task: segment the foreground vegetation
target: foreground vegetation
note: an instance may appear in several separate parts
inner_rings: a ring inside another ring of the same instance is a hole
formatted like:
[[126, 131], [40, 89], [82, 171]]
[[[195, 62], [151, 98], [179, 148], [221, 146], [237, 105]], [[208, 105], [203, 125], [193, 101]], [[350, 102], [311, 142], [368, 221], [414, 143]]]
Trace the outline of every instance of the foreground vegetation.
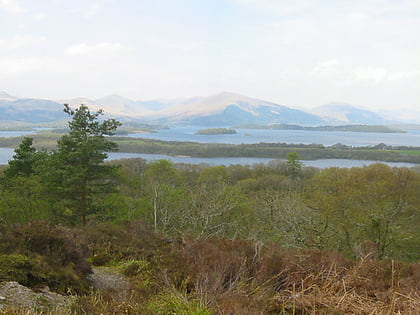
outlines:
[[[46, 284], [60, 292], [71, 292], [78, 295], [70, 304], [50, 310], [51, 314], [300, 314], [383, 314], [389, 313], [416, 314], [419, 307], [419, 264], [410, 264], [389, 260], [380, 261], [367, 257], [358, 261], [351, 261], [332, 251], [309, 249], [299, 251], [285, 248], [277, 243], [261, 243], [242, 240], [188, 238], [181, 240], [173, 240], [154, 232], [142, 220], [116, 224], [97, 223], [77, 228], [54, 228], [43, 222], [19, 225], [8, 225], [6, 237], [2, 235], [2, 243], [19, 244], [12, 251], [25, 254], [6, 255], [5, 245], [1, 245], [2, 255], [11, 261], [7, 267], [14, 279], [19, 276], [21, 282], [36, 288]], [[124, 275], [129, 284], [127, 288], [116, 290], [111, 289], [96, 291], [86, 289], [86, 275], [90, 272], [80, 258], [87, 259], [94, 268], [105, 265], [109, 268]], [[49, 313], [45, 309], [29, 310], [10, 306], [0, 311], [6, 314], [43, 314]], [[4, 264], [0, 262], [0, 273], [4, 280]], [[57, 264], [64, 264], [56, 271], [50, 270]], [[47, 254], [42, 249], [51, 248]], [[28, 282], [29, 277], [37, 281]], [[22, 234], [28, 237], [22, 241]], [[18, 262], [26, 259], [26, 264]]]
[[[0, 228], [0, 281], [14, 280], [36, 289], [47, 285], [56, 292], [78, 294], [73, 303], [52, 313], [83, 314], [171, 314], [203, 314], [354, 313], [380, 314], [390, 312], [415, 313], [419, 306], [420, 273], [419, 256], [419, 198], [420, 174], [408, 169], [395, 169], [379, 164], [364, 168], [315, 170], [281, 163], [268, 165], [217, 167], [174, 165], [165, 160], [147, 164], [143, 159], [113, 161], [118, 167], [115, 179], [118, 188], [112, 192], [95, 194], [90, 200], [85, 227], [76, 208], [59, 203], [37, 175], [17, 179], [14, 191], [3, 188], [0, 200], [2, 224]], [[127, 294], [122, 298], [113, 290], [91, 291], [87, 277], [95, 266], [108, 266], [125, 275], [130, 283]]]
[[[116, 147], [105, 134], [113, 134], [119, 123], [111, 120], [98, 121], [99, 112], [91, 114], [85, 106], [75, 110], [65, 109], [72, 118], [70, 132], [59, 138], [56, 152], [37, 151], [30, 138], [25, 138], [15, 151], [14, 159], [0, 171], [0, 281], [15, 281], [35, 289], [47, 286], [58, 293], [76, 296], [70, 304], [54, 309], [36, 309], [29, 312], [13, 304], [1, 309], [6, 314], [37, 314], [43, 312], [70, 314], [282, 314], [312, 313], [365, 314], [399, 313], [415, 314], [419, 308], [420, 270], [420, 233], [418, 228], [420, 221], [420, 173], [417, 169], [393, 168], [381, 164], [349, 169], [332, 168], [324, 170], [303, 167], [296, 152], [288, 151], [287, 162], [275, 161], [267, 165], [239, 166], [175, 165], [165, 160], [148, 163], [140, 158], [103, 163], [105, 152]], [[89, 277], [100, 266], [105, 266], [126, 278], [128, 285], [122, 289], [92, 289]]]

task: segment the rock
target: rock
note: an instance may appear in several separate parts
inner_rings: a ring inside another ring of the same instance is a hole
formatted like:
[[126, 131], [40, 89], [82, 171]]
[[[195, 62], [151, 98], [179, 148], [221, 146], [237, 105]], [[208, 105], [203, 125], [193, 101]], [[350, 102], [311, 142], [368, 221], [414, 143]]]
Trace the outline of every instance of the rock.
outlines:
[[50, 291], [48, 287], [44, 288], [39, 293], [14, 281], [0, 283], [0, 309], [1, 309], [7, 306], [14, 307], [20, 307], [32, 309], [47, 308], [55, 308], [65, 306], [70, 302], [71, 298], [59, 294], [54, 292]]
[[123, 299], [129, 295], [129, 290], [130, 284], [128, 280], [122, 275], [114, 269], [109, 267], [95, 267], [97, 268], [92, 268], [93, 272], [88, 278], [94, 288], [101, 291], [106, 290], [114, 293], [117, 298]]

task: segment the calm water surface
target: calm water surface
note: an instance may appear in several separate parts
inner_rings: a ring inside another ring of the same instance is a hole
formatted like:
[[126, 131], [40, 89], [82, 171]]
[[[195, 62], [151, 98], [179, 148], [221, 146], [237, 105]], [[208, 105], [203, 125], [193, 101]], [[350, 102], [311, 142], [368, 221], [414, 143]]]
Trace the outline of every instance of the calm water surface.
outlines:
[[129, 134], [128, 136], [133, 137], [164, 140], [167, 141], [191, 141], [205, 143], [224, 143], [239, 144], [243, 143], [247, 144], [264, 142], [267, 143], [295, 143], [310, 144], [315, 143], [329, 146], [338, 143], [353, 146], [362, 146], [375, 145], [381, 143], [396, 146], [400, 145], [411, 146], [420, 146], [420, 130], [410, 130], [406, 133], [373, 133], [351, 132], [338, 132], [291, 130], [264, 130], [236, 129], [237, 134], [215, 135], [195, 135], [194, 133], [199, 130], [206, 128], [201, 126], [184, 126], [161, 130], [155, 133], [143, 134]]
[[[108, 160], [124, 159], [131, 158], [142, 158], [149, 161], [164, 159], [170, 160], [175, 163], [202, 164], [219, 165], [226, 165], [226, 166], [234, 164], [246, 165], [250, 165], [258, 163], [267, 163], [274, 159], [266, 158], [236, 158], [232, 157], [222, 158], [201, 158], [193, 157], [171, 156], [159, 154], [126, 153], [121, 152], [110, 152]], [[323, 159], [319, 160], [306, 160], [302, 161], [305, 166], [310, 166], [319, 168], [338, 167], [350, 168], [351, 167], [360, 167], [376, 163], [376, 161], [355, 160], [339, 159]], [[10, 148], [0, 148], [0, 165], [7, 164], [14, 154], [14, 150]], [[380, 162], [393, 167], [409, 167], [416, 166], [416, 164], [409, 163], [389, 162]]]
[[14, 149], [6, 148], [0, 148], [0, 165], [3, 165], [8, 163], [8, 162], [12, 157], [14, 153]]
[[[168, 129], [159, 130], [155, 133], [133, 133], [128, 135], [129, 137], [140, 138], [155, 139], [169, 141], [190, 141], [204, 143], [216, 143], [239, 144], [243, 143], [247, 144], [264, 142], [269, 143], [322, 144], [327, 146], [339, 143], [352, 146], [362, 146], [375, 145], [381, 143], [396, 146], [400, 145], [409, 146], [420, 146], [420, 130], [408, 130], [407, 133], [373, 133], [351, 132], [337, 132], [315, 131], [291, 130], [264, 130], [236, 129], [237, 134], [215, 135], [194, 135], [196, 131], [207, 128], [202, 126], [184, 126]], [[0, 137], [15, 137], [35, 134], [37, 131], [0, 131]], [[37, 128], [40, 129], [52, 129], [50, 128]]]
[[[392, 145], [420, 146], [420, 131], [416, 130], [411, 130], [406, 133], [368, 133], [346, 132], [332, 132], [289, 130], [260, 130], [236, 129], [238, 134], [220, 135], [195, 135], [195, 131], [206, 128], [201, 126], [186, 126], [160, 130], [156, 133], [144, 134], [130, 134], [129, 137], [156, 139], [170, 141], [191, 141], [203, 143], [230, 143], [234, 144], [247, 143], [258, 143], [262, 142], [271, 143], [298, 143], [309, 144], [314, 143], [327, 145], [332, 145], [338, 143], [354, 146], [360, 146], [375, 145], [381, 143]], [[109, 160], [139, 157], [148, 160], [168, 159], [176, 163], [182, 163], [199, 164], [204, 163], [212, 165], [229, 165], [234, 164], [251, 165], [257, 163], [267, 163], [273, 159], [267, 158], [210, 158], [178, 157], [156, 154], [147, 154], [114, 152], [109, 154]], [[337, 167], [359, 167], [376, 163], [376, 161], [353, 160], [339, 159], [324, 159], [320, 160], [315, 160], [303, 161], [306, 166], [311, 166], [320, 168]], [[13, 149], [7, 148], [0, 148], [0, 164], [7, 164], [13, 155]], [[13, 137], [34, 134], [34, 131], [0, 131], [0, 137]], [[384, 164], [398, 167], [402, 166], [409, 167], [414, 166], [417, 164], [388, 162]]]
[[[235, 157], [217, 158], [200, 158], [194, 157], [172, 156], [157, 154], [126, 153], [119, 152], [108, 153], [109, 157], [108, 160], [124, 159], [129, 158], [142, 158], [149, 161], [164, 159], [169, 160], [175, 163], [201, 164], [220, 165], [226, 165], [226, 166], [234, 164], [246, 165], [250, 165], [258, 163], [267, 163], [274, 159], [266, 158], [239, 158]], [[358, 160], [336, 159], [322, 159], [318, 160], [303, 160], [304, 165], [320, 168], [337, 167], [349, 168], [354, 167], [361, 167], [377, 163], [377, 161]], [[380, 162], [388, 165], [392, 167], [409, 167], [416, 166], [417, 164], [398, 162]]]
[[35, 133], [35, 131], [0, 131], [0, 138], [3, 137], [3, 138], [16, 137], [28, 135], [34, 135]]

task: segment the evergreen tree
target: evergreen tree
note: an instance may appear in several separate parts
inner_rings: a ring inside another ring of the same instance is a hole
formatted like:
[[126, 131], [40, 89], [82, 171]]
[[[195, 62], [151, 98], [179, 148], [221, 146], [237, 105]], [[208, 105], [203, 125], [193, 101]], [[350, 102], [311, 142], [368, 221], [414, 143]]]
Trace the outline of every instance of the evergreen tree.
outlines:
[[52, 163], [54, 169], [53, 176], [57, 191], [66, 202], [66, 207], [75, 210], [82, 222], [86, 224], [86, 216], [93, 207], [94, 200], [98, 198], [100, 194], [109, 191], [109, 187], [112, 186], [112, 176], [116, 167], [103, 164], [108, 152], [117, 150], [117, 145], [108, 140], [106, 136], [114, 135], [116, 130], [121, 124], [118, 120], [112, 119], [100, 120], [99, 117], [104, 114], [102, 110], [92, 113], [87, 106], [82, 105], [75, 109], [71, 109], [66, 103], [63, 111], [73, 118], [69, 123], [70, 132], [59, 139], [58, 144], [58, 151], [54, 155]]
[[34, 172], [34, 167], [37, 160], [37, 154], [36, 150], [33, 146], [33, 138], [29, 137], [24, 137], [20, 145], [14, 150], [15, 154], [13, 156], [13, 160], [9, 161], [9, 166], [7, 170], [6, 168], [5, 174], [8, 179], [19, 176], [31, 176]]

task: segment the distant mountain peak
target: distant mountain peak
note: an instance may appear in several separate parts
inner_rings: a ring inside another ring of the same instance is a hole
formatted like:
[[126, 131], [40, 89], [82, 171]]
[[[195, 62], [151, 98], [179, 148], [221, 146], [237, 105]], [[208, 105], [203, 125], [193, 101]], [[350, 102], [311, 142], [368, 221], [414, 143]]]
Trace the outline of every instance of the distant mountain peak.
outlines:
[[143, 101], [129, 99], [117, 94], [113, 94], [94, 100], [79, 97], [67, 100], [62, 100], [55, 102], [41, 99], [17, 98], [5, 92], [0, 92], [0, 118], [7, 120], [48, 121], [62, 117], [62, 104], [67, 103], [73, 106], [84, 104], [89, 106], [92, 110], [103, 109], [107, 115], [123, 118], [137, 119], [162, 123], [177, 124], [190, 124], [216, 126], [233, 126], [243, 124], [271, 124], [275, 123], [294, 124], [305, 126], [313, 126], [329, 124], [388, 124], [390, 120], [383, 117], [379, 114], [344, 102], [333, 102], [316, 108], [310, 113], [303, 110], [296, 109], [265, 100], [254, 98], [228, 91], [202, 97], [198, 97], [171, 99], [158, 99]]
[[134, 101], [119, 95], [115, 94], [112, 94], [95, 100], [96, 103], [104, 103], [109, 104], [111, 103], [126, 104], [134, 103]]
[[219, 97], [225, 97], [230, 98], [228, 97], [237, 98], [244, 98], [244, 97], [248, 98], [248, 97], [241, 94], [228, 91], [223, 91], [219, 93], [218, 93], [212, 96]]
[[201, 98], [204, 99], [219, 99], [229, 101], [227, 100], [236, 101], [249, 101], [266, 103], [268, 104], [269, 102], [255, 98], [251, 97], [242, 94], [226, 91], [224, 91], [219, 93], [205, 97]]
[[251, 123], [258, 123], [262, 124], [275, 123], [294, 123], [306, 125], [316, 125], [326, 123], [322, 119], [314, 115], [295, 109], [289, 108], [285, 106], [235, 93], [225, 91], [220, 93], [204, 97], [198, 97], [175, 103], [172, 107], [161, 111], [162, 116], [174, 123], [186, 123], [209, 126], [236, 125]]
[[325, 118], [331, 121], [335, 121], [338, 123], [363, 124], [386, 124], [388, 121], [380, 115], [372, 111], [355, 106], [347, 103], [339, 102], [333, 102], [325, 105], [314, 108], [311, 112], [315, 114]]
[[343, 102], [331, 102], [321, 107], [328, 107], [345, 108], [357, 108], [356, 106]]

